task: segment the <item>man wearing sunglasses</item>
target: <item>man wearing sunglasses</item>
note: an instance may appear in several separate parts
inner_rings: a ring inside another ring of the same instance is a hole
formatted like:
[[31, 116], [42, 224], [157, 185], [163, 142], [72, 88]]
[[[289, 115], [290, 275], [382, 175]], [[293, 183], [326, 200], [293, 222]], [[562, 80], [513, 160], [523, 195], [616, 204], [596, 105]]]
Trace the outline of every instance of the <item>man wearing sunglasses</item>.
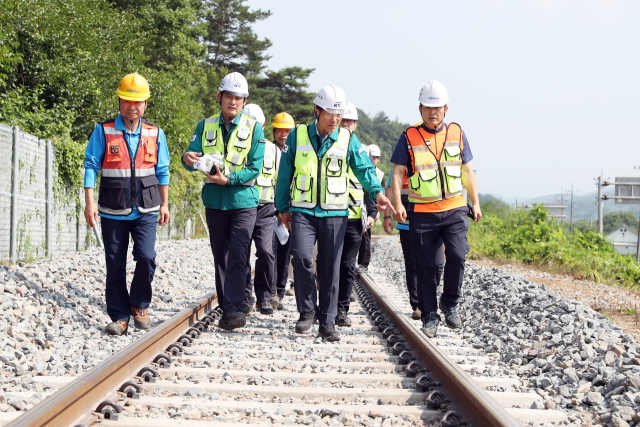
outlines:
[[[409, 229], [413, 244], [418, 275], [418, 293], [423, 325], [422, 331], [430, 338], [435, 336], [440, 318], [437, 312], [436, 253], [444, 241], [446, 261], [444, 271], [444, 285], [439, 307], [445, 316], [445, 322], [450, 328], [459, 329], [462, 325], [457, 306], [460, 296], [468, 245], [466, 237], [468, 229], [467, 204], [461, 195], [462, 185], [466, 187], [473, 204], [473, 220], [478, 222], [482, 216], [475, 177], [471, 164], [472, 156], [467, 139], [458, 123], [444, 124], [449, 98], [445, 87], [439, 81], [430, 81], [422, 89], [419, 96], [419, 111], [424, 123], [406, 129], [400, 137], [391, 159], [394, 164], [392, 182], [393, 203], [397, 213], [393, 217], [400, 223], [409, 218]], [[407, 168], [409, 209], [403, 206], [401, 198], [403, 177]]]
[[[276, 191], [276, 207], [279, 212], [279, 221], [291, 230], [291, 245], [295, 282], [295, 297], [300, 317], [296, 325], [296, 333], [303, 333], [310, 330], [316, 316], [320, 322], [319, 335], [325, 340], [338, 342], [339, 336], [334, 328], [337, 311], [339, 270], [348, 213], [348, 177], [350, 168], [362, 186], [378, 202], [378, 210], [391, 205], [375, 175], [375, 170], [358, 138], [347, 129], [339, 127], [347, 101], [343, 90], [333, 85], [327, 85], [319, 91], [314, 100], [314, 121], [308, 125], [300, 125], [289, 133], [280, 161]], [[316, 292], [312, 258], [312, 250], [317, 240], [318, 248], [319, 302]]]

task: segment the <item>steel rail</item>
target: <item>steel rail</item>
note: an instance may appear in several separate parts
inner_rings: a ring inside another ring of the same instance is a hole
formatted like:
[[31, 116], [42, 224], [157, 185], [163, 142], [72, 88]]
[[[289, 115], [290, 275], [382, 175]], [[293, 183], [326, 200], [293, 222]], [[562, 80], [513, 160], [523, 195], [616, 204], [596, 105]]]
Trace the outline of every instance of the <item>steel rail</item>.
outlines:
[[521, 427], [521, 424], [491, 397], [469, 376], [436, 347], [419, 329], [415, 327], [393, 303], [390, 298], [383, 294], [371, 278], [365, 274], [360, 274], [361, 281], [364, 286], [378, 303], [394, 325], [399, 329], [402, 335], [424, 362], [431, 378], [442, 383], [441, 389], [448, 399], [454, 400], [454, 406], [458, 412], [462, 414], [466, 422], [474, 426]]
[[217, 300], [216, 294], [207, 294], [205, 297], [185, 308], [175, 315], [155, 328], [144, 337], [133, 342], [51, 396], [41, 402], [10, 423], [5, 427], [14, 427], [69, 426], [74, 424], [91, 413], [107, 395], [117, 390], [120, 385], [135, 375], [158, 354], [164, 354], [166, 348], [173, 343], [192, 325], [212, 310]]

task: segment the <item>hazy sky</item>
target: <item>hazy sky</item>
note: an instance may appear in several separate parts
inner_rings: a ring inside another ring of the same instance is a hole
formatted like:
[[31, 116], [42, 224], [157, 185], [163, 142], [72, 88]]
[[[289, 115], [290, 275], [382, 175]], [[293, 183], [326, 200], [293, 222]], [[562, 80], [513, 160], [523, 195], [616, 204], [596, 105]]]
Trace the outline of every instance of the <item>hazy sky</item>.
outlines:
[[447, 87], [450, 99], [447, 121], [459, 122], [468, 137], [474, 156], [473, 164], [478, 173], [479, 191], [509, 198], [527, 198], [559, 192], [572, 186], [582, 194], [595, 190], [594, 179], [603, 168], [605, 177], [640, 175], [634, 166], [640, 166], [640, 131], [637, 127], [640, 108], [640, 1], [594, 0], [553, 1], [549, 0], [437, 1], [282, 1], [249, 0], [252, 8], [270, 9], [274, 15], [252, 27], [260, 36], [272, 39], [270, 69], [294, 65], [316, 69], [309, 80], [311, 90], [315, 92], [324, 84], [336, 84], [344, 89], [350, 102], [370, 113], [384, 111], [389, 116], [411, 124], [419, 120], [417, 98], [421, 87], [429, 80], [439, 80]]

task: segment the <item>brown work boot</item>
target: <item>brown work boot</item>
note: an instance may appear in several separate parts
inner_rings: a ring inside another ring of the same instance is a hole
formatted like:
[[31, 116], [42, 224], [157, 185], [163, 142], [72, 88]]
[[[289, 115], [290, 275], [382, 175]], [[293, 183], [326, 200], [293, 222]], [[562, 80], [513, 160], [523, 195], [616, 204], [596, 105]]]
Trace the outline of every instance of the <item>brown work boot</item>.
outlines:
[[131, 306], [131, 311], [134, 318], [134, 324], [137, 329], [145, 329], [145, 330], [150, 328], [150, 319], [146, 309]]
[[415, 307], [411, 317], [415, 320], [420, 320], [422, 314], [419, 308], [417, 307]]
[[111, 335], [126, 335], [128, 332], [128, 322], [124, 321], [116, 321], [108, 324], [105, 331]]

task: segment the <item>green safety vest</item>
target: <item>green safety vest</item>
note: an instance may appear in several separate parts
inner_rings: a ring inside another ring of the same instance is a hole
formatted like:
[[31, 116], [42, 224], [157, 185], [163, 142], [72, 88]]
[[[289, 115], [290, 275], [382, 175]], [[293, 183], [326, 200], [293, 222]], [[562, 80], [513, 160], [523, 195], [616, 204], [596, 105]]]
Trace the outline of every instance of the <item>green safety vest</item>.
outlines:
[[[220, 127], [220, 113], [204, 120], [204, 129], [202, 135], [202, 153], [207, 154], [211, 153], [223, 155], [225, 167], [223, 172], [225, 176], [232, 173], [241, 171], [246, 165], [247, 161], [247, 157], [252, 145], [252, 139], [256, 121], [248, 116], [241, 114], [238, 125], [234, 129], [228, 136], [226, 146], [223, 139], [222, 131]], [[242, 184], [246, 186], [255, 186], [255, 179]], [[205, 184], [211, 184], [209, 179], [205, 177]]]
[[323, 157], [319, 159], [309, 137], [307, 125], [299, 125], [296, 129], [296, 146], [295, 169], [291, 187], [291, 206], [295, 207], [311, 209], [315, 208], [319, 203], [321, 208], [325, 210], [346, 210], [348, 206], [348, 150], [351, 137], [351, 133], [348, 129], [340, 128], [338, 138], [327, 151]]
[[363, 201], [364, 195], [364, 191], [362, 186], [358, 180], [353, 173], [353, 172], [350, 168], [348, 173], [349, 183], [349, 214], [348, 219], [361, 219], [361, 205]]
[[270, 203], [274, 203], [276, 176], [276, 169], [277, 149], [274, 143], [267, 140], [265, 143], [265, 150], [263, 164], [261, 172], [256, 181], [256, 187], [259, 193], [259, 201], [261, 204]]

